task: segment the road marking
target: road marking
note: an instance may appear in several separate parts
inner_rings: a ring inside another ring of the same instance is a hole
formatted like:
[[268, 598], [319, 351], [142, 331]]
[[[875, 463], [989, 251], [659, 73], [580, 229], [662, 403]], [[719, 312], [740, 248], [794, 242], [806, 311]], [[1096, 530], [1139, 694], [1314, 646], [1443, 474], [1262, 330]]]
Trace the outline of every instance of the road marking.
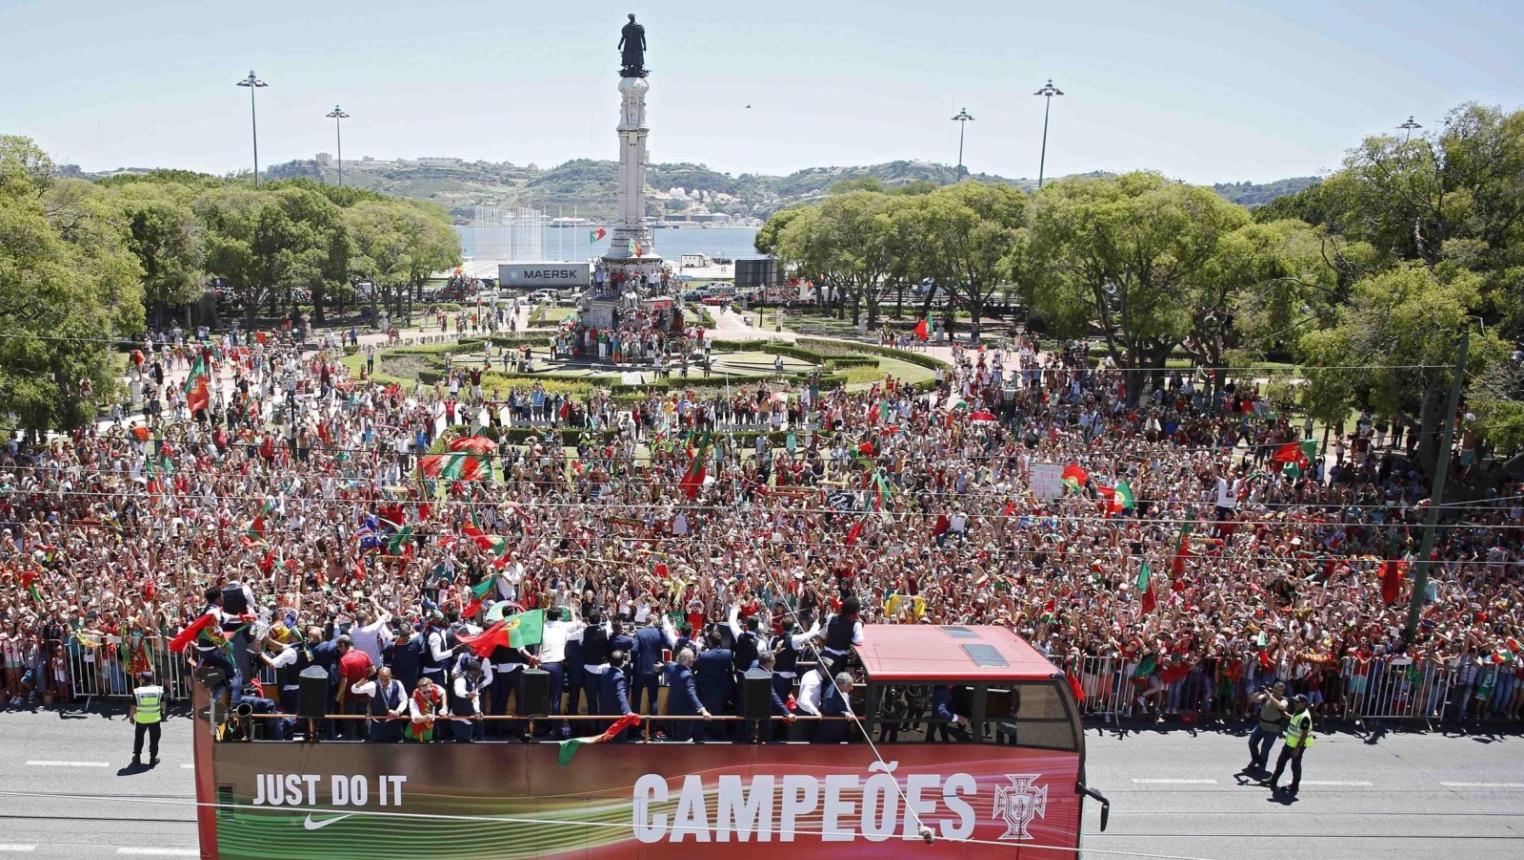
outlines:
[[35, 851], [38, 846], [34, 844], [0, 844], [0, 852], [19, 853], [27, 853]]
[[194, 763], [184, 763], [179, 766], [183, 769], [194, 769], [195, 766]]
[[1524, 788], [1524, 783], [1514, 782], [1440, 782], [1442, 786], [1453, 788]]
[[1324, 786], [1342, 786], [1369, 787], [1373, 785], [1373, 782], [1365, 781], [1303, 780], [1301, 784], [1305, 785]]
[[185, 849], [150, 847], [121, 847], [116, 850], [117, 855], [156, 856], [200, 857], [199, 849]]
[[91, 761], [38, 760], [29, 760], [24, 763], [28, 766], [53, 767], [109, 767], [109, 762]]
[[1174, 784], [1197, 785], [1212, 785], [1217, 784], [1217, 780], [1213, 779], [1187, 779], [1165, 778], [1134, 778], [1132, 781], [1137, 784]]

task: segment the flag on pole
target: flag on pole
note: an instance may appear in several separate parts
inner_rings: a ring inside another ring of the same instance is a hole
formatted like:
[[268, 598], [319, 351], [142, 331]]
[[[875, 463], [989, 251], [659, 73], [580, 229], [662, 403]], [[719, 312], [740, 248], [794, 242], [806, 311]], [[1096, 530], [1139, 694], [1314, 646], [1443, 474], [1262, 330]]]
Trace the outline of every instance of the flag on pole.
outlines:
[[705, 480], [707, 455], [712, 439], [711, 434], [706, 433], [702, 438], [679, 485], [689, 501], [695, 500]]
[[20, 579], [21, 583], [35, 603], [42, 603], [42, 596], [36, 582], [38, 575], [37, 571], [33, 570], [26, 570], [21, 575]]
[[1396, 603], [1400, 594], [1401, 584], [1406, 568], [1406, 562], [1394, 559], [1382, 560], [1379, 570], [1381, 585], [1381, 594], [1384, 603], [1390, 605]]
[[206, 409], [209, 405], [209, 395], [207, 387], [207, 372], [203, 358], [198, 355], [183, 388], [187, 399], [187, 407], [192, 414]]
[[927, 319], [923, 317], [917, 323], [914, 329], [914, 335], [920, 340], [924, 342], [929, 339], [929, 328]]
[[448, 480], [471, 480], [482, 474], [481, 462], [475, 455], [464, 452], [453, 452], [446, 454], [431, 454], [420, 458], [419, 467], [420, 474], [428, 478], [440, 478]]
[[1151, 576], [1151, 568], [1145, 560], [1142, 565], [1135, 585], [1141, 594], [1142, 610], [1145, 614], [1154, 611], [1156, 604], [1156, 598]]
[[1190, 540], [1191, 524], [1187, 522], [1182, 524], [1182, 528], [1178, 537], [1174, 555], [1172, 561], [1172, 574], [1178, 577], [1184, 573], [1186, 561], [1190, 558]]
[[603, 239], [607, 234], [606, 228], [599, 227], [590, 231], [589, 236], [589, 242], [594, 243]]

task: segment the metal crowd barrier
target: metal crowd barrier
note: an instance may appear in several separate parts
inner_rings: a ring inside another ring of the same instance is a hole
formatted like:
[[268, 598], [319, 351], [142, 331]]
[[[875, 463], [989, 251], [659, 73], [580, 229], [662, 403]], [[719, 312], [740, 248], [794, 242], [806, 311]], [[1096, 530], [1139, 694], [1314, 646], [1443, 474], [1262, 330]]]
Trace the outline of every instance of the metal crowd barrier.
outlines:
[[[1359, 663], [1352, 657], [1343, 658], [1334, 683], [1324, 682], [1313, 701], [1320, 711], [1350, 720], [1422, 720], [1432, 724], [1446, 719], [1448, 710], [1466, 705], [1458, 700], [1470, 694], [1457, 688], [1457, 670], [1446, 665], [1414, 661], [1409, 657], [1398, 655]], [[1063, 668], [1076, 681], [1083, 696], [1080, 706], [1083, 715], [1112, 722], [1132, 715], [1138, 694], [1148, 686], [1135, 679], [1137, 662], [1118, 656], [1085, 656], [1065, 662]], [[1248, 706], [1247, 698], [1265, 677], [1264, 671], [1251, 669], [1251, 676], [1226, 683], [1217, 678], [1199, 676], [1185, 679], [1181, 696], [1176, 695], [1181, 714], [1209, 705], [1214, 712], [1240, 715]], [[1310, 692], [1304, 680], [1288, 678], [1288, 693]], [[1244, 666], [1255, 666], [1254, 654], [1244, 655]], [[1170, 702], [1171, 690], [1162, 693], [1162, 701]]]

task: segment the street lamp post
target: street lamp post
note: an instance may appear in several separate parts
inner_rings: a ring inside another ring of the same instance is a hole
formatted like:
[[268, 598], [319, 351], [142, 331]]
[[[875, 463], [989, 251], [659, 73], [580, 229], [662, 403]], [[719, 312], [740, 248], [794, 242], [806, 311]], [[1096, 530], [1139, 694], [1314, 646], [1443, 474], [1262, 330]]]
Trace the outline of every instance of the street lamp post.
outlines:
[[1051, 109], [1051, 98], [1056, 95], [1061, 96], [1065, 94], [1053, 85], [1051, 77], [1044, 86], [1033, 94], [1046, 98], [1042, 143], [1039, 172], [1039, 181], [1038, 188], [1042, 188], [1044, 176], [1047, 130], [1048, 131], [1049, 114]]
[[268, 85], [256, 77], [255, 73], [251, 70], [247, 78], [237, 82], [237, 86], [249, 88], [251, 99], [251, 131], [253, 142], [254, 185], [258, 187], [259, 178], [257, 148], [257, 114], [255, 108], [255, 90]]
[[1415, 121], [1413, 115], [1410, 115], [1404, 123], [1396, 127], [1405, 131], [1405, 142], [1409, 140], [1414, 129], [1421, 129], [1423, 126]]
[[966, 122], [975, 120], [967, 111], [966, 107], [959, 110], [959, 114], [950, 119], [960, 123], [960, 132], [957, 171], [957, 176], [961, 180], [964, 175], [963, 157], [964, 149], [964, 135], [966, 126]]
[[341, 125], [342, 119], [350, 117], [347, 113], [343, 112], [339, 105], [335, 105], [334, 109], [324, 116], [335, 119], [336, 129], [336, 140], [338, 160], [338, 185], [342, 188], [342, 148]]

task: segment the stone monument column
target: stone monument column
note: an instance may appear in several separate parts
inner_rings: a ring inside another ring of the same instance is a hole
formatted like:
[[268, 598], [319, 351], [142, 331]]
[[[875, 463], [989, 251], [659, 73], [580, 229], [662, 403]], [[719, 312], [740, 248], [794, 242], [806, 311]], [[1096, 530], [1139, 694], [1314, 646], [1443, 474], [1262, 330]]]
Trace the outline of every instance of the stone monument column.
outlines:
[[[622, 102], [618, 132], [620, 150], [616, 221], [609, 249], [605, 256], [607, 260], [643, 260], [654, 255], [651, 231], [646, 221], [644, 195], [648, 159], [645, 97], [650, 84], [642, 77], [620, 77], [619, 88]], [[638, 252], [632, 250], [632, 241]]]
[[648, 162], [646, 112], [646, 95], [649, 87], [644, 59], [647, 44], [644, 27], [637, 23], [633, 12], [622, 30], [618, 50], [622, 53], [619, 88], [621, 99], [620, 119], [617, 129], [620, 149], [616, 216], [609, 247], [603, 258], [605, 268], [612, 274], [657, 276], [662, 270], [662, 260], [655, 254], [652, 232], [646, 220], [644, 194]]

